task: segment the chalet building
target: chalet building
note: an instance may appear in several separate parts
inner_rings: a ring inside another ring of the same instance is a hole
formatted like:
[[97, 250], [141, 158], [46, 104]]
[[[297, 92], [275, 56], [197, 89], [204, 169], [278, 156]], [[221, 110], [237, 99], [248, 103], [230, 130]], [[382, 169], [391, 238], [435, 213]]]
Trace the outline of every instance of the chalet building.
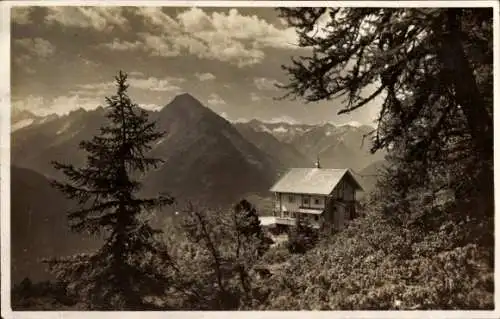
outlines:
[[349, 169], [327, 169], [321, 168], [318, 160], [315, 168], [291, 168], [270, 190], [275, 194], [274, 215], [275, 223], [279, 225], [294, 226], [298, 217], [308, 220], [314, 227], [319, 227], [327, 223], [337, 230], [342, 228], [346, 221], [355, 217], [355, 213], [356, 192], [363, 191], [359, 183]]

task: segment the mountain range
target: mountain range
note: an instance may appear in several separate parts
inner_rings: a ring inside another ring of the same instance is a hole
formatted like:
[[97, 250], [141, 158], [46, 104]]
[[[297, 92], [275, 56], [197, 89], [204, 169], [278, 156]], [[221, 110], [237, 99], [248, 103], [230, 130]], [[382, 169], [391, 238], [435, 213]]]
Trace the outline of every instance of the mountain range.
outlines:
[[[318, 125], [279, 123], [270, 123], [254, 120], [244, 123], [231, 123], [205, 106], [190, 94], [180, 94], [159, 111], [147, 111], [150, 119], [156, 121], [158, 129], [167, 133], [157, 141], [148, 155], [161, 158], [165, 161], [161, 166], [142, 177], [144, 195], [155, 195], [161, 192], [173, 194], [180, 206], [188, 200], [208, 206], [226, 207], [243, 198], [270, 198], [269, 188], [289, 167], [312, 167], [318, 156], [324, 168], [350, 168], [362, 174], [364, 168], [382, 163], [384, 154], [369, 154], [369, 141], [362, 144], [363, 136], [374, 129], [368, 126], [322, 124]], [[49, 256], [92, 248], [95, 240], [83, 240], [68, 232], [64, 213], [72, 204], [50, 186], [49, 179], [65, 178], [51, 166], [53, 160], [80, 166], [85, 163], [85, 154], [77, 148], [80, 141], [89, 139], [99, 132], [99, 128], [106, 123], [105, 111], [103, 107], [92, 110], [77, 109], [66, 115], [41, 117], [26, 111], [13, 112], [11, 118], [11, 182], [12, 210], [13, 254], [13, 276], [18, 279], [33, 271], [37, 275], [40, 267], [34, 257]], [[373, 177], [367, 181], [361, 180], [368, 186], [373, 187]]]

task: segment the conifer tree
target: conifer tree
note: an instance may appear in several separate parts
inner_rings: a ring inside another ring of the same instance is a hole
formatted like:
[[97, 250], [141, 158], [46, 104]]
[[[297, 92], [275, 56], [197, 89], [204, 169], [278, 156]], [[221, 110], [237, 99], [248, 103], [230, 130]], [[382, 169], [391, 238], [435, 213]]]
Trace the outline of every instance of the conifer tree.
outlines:
[[[282, 8], [279, 13], [299, 32], [299, 46], [310, 49], [311, 55], [294, 58], [291, 64], [283, 67], [290, 77], [290, 82], [282, 87], [287, 90], [287, 96], [303, 98], [307, 101], [329, 100], [341, 96], [345, 97], [346, 105], [338, 114], [343, 114], [365, 107], [381, 107], [373, 140], [373, 151], [384, 149], [402, 156], [394, 164], [406, 166], [396, 172], [402, 180], [392, 186], [416, 192], [415, 181], [428, 190], [434, 192], [444, 186], [443, 180], [452, 187], [456, 197], [467, 202], [469, 214], [484, 219], [493, 216], [493, 71], [493, 10], [489, 8]], [[445, 177], [440, 182], [428, 172]], [[406, 179], [413, 182], [409, 185], [398, 185]], [[373, 102], [382, 97], [381, 105]], [[401, 198], [407, 195], [400, 193], [395, 198]], [[419, 177], [430, 177], [428, 182]], [[317, 27], [321, 19], [322, 28]], [[399, 150], [391, 151], [395, 146]]]
[[144, 310], [149, 305], [144, 298], [163, 294], [168, 283], [168, 272], [161, 272], [165, 261], [161, 258], [166, 256], [156, 236], [162, 232], [153, 228], [143, 217], [142, 213], [160, 208], [173, 202], [173, 198], [166, 196], [160, 196], [153, 198], [142, 198], [137, 196], [142, 184], [133, 177], [158, 166], [163, 160], [155, 158], [149, 158], [145, 155], [154, 141], [161, 137], [164, 133], [156, 131], [155, 123], [149, 121], [147, 113], [132, 102], [127, 93], [127, 75], [121, 72], [116, 76], [117, 94], [106, 98], [108, 122], [100, 129], [100, 134], [87, 141], [82, 141], [78, 147], [88, 154], [86, 163], [81, 169], [69, 164], [54, 162], [55, 168], [63, 172], [68, 181], [53, 181], [53, 186], [61, 191], [69, 198], [78, 201], [79, 209], [67, 213], [72, 231], [104, 236], [104, 245], [94, 253], [77, 255], [66, 258], [47, 261], [51, 270], [55, 272], [59, 279], [66, 282], [88, 302], [91, 309], [135, 310]]
[[253, 238], [254, 241], [258, 243], [257, 246], [257, 252], [259, 256], [262, 256], [269, 248], [272, 242], [272, 240], [266, 236], [262, 228], [262, 226], [255, 208], [251, 203], [246, 200], [242, 200], [233, 207], [236, 224], [236, 231], [244, 237], [248, 239]]
[[[434, 112], [434, 121], [427, 122], [427, 129], [418, 146], [423, 149], [434, 140], [445, 125], [444, 121], [450, 112], [460, 111], [466, 121], [467, 131], [474, 143], [475, 150], [486, 161], [490, 161], [493, 153], [492, 142], [493, 137], [492, 102], [493, 28], [493, 9], [487, 8], [280, 8], [280, 14], [299, 33], [299, 46], [312, 50], [312, 55], [294, 58], [291, 65], [282, 67], [290, 75], [290, 82], [284, 86], [288, 91], [288, 96], [301, 97], [308, 101], [328, 100], [340, 96], [345, 96], [347, 104], [338, 114], [348, 113], [359, 108], [367, 106], [378, 97], [383, 97], [384, 101], [378, 119], [379, 127], [375, 141], [375, 149], [386, 147], [403, 132], [421, 124], [421, 118], [428, 112]], [[320, 18], [325, 22], [321, 29], [317, 25]]]
[[287, 246], [290, 253], [297, 254], [304, 254], [315, 246], [319, 239], [319, 235], [317, 230], [313, 228], [309, 220], [305, 218], [299, 214], [296, 220], [296, 225], [289, 229]]

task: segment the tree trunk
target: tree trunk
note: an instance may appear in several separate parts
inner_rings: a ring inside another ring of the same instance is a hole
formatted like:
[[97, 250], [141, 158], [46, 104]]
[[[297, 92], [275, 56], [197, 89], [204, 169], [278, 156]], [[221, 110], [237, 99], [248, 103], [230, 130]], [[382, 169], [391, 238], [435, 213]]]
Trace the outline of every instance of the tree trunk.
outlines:
[[452, 8], [447, 10], [447, 23], [445, 37], [441, 54], [441, 58], [446, 70], [449, 72], [452, 86], [454, 87], [457, 101], [463, 111], [467, 121], [471, 135], [475, 143], [477, 149], [483, 160], [490, 161], [493, 156], [493, 121], [487, 110], [484, 100], [481, 95], [474, 76], [473, 71], [465, 53], [460, 36], [461, 31], [460, 20], [461, 9], [456, 8]]

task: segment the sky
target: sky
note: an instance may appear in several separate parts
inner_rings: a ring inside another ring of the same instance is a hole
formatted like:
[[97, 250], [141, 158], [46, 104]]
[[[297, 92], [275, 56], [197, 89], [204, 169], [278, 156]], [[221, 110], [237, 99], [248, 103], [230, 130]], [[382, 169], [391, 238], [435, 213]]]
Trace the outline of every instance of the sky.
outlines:
[[78, 108], [92, 109], [104, 104], [104, 97], [114, 93], [113, 79], [120, 69], [129, 74], [129, 94], [136, 103], [148, 109], [159, 109], [168, 104], [176, 95], [187, 92], [199, 99], [202, 103], [230, 121], [243, 121], [258, 119], [271, 122], [282, 121], [294, 123], [326, 123], [342, 124], [352, 122], [371, 125], [378, 113], [380, 101], [376, 101], [348, 115], [337, 115], [343, 104], [343, 99], [306, 104], [303, 100], [275, 100], [286, 93], [274, 85], [288, 83], [288, 76], [280, 67], [290, 63], [292, 57], [306, 54], [305, 49], [297, 46], [297, 33], [278, 17], [275, 8], [142, 7], [13, 7], [11, 13], [11, 99], [13, 109], [26, 109], [40, 115], [55, 113], [64, 114]]

